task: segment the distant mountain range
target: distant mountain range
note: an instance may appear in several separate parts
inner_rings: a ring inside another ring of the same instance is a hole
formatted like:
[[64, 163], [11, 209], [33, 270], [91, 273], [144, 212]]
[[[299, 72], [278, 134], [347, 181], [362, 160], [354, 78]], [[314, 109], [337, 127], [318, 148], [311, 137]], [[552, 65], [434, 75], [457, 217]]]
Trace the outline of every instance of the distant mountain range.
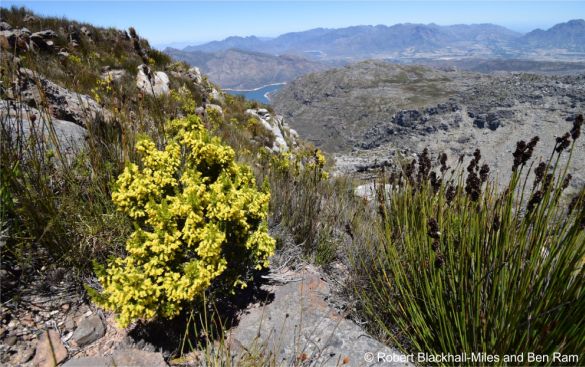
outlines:
[[330, 59], [343, 57], [363, 59], [373, 57], [388, 56], [412, 53], [430, 52], [442, 50], [463, 51], [476, 53], [490, 53], [494, 55], [516, 55], [530, 49], [540, 49], [544, 48], [565, 49], [570, 52], [582, 52], [585, 48], [585, 20], [572, 20], [565, 23], [558, 24], [546, 31], [538, 29], [524, 35], [500, 26], [491, 24], [456, 25], [444, 26], [433, 24], [398, 24], [390, 26], [381, 25], [373, 26], [358, 26], [336, 29], [318, 28], [302, 32], [288, 33], [272, 39], [261, 39], [255, 36], [245, 37], [229, 37], [222, 41], [216, 41], [196, 46], [185, 47], [184, 51], [216, 52], [234, 48], [249, 51], [254, 51], [276, 55], [281, 54], [302, 54], [307, 56]]
[[580, 19], [558, 24], [547, 30], [537, 29], [526, 34], [522, 34], [494, 24], [482, 24], [442, 26], [434, 24], [406, 24], [367, 26], [357, 26], [335, 29], [318, 28], [301, 32], [287, 33], [271, 39], [252, 36], [244, 37], [233, 36], [220, 41], [215, 41], [200, 45], [186, 47], [182, 50], [167, 48], [166, 52], [179, 59], [201, 68], [214, 81], [225, 87], [257, 87], [265, 84], [288, 81], [307, 73], [366, 59], [384, 59], [396, 62], [418, 63], [422, 60], [439, 60], [518, 59], [534, 61], [581, 61], [585, 59], [585, 20]]

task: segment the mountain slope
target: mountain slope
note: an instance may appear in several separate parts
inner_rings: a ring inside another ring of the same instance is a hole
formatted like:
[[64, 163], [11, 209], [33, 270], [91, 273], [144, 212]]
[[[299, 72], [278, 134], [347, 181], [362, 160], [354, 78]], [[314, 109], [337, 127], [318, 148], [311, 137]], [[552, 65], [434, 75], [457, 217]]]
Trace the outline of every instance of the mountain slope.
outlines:
[[165, 50], [166, 53], [177, 59], [198, 67], [215, 83], [220, 84], [223, 88], [250, 89], [260, 87], [268, 84], [286, 82], [308, 73], [328, 69], [323, 63], [313, 62], [297, 56], [286, 55], [276, 56], [262, 53], [232, 49], [210, 53], [199, 51], [182, 51], [170, 48]]
[[518, 41], [520, 47], [529, 48], [552, 48], [557, 49], [561, 48], [576, 52], [585, 52], [585, 20], [580, 19], [558, 24], [547, 30], [537, 29], [525, 35], [520, 39]]

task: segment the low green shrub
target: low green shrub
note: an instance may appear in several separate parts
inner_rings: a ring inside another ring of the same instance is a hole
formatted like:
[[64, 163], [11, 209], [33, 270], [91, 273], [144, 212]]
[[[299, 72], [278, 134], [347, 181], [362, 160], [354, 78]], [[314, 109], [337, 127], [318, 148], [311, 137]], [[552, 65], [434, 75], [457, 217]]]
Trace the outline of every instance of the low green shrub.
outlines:
[[268, 266], [268, 257], [274, 252], [275, 242], [268, 234], [266, 220], [270, 195], [268, 190], [258, 191], [252, 171], [246, 166], [234, 162], [234, 150], [220, 143], [218, 138], [211, 138], [198, 116], [190, 115], [185, 118], [172, 120], [166, 128], [168, 141], [164, 150], [159, 150], [151, 139], [145, 137], [136, 145], [142, 162], [128, 165], [117, 181], [117, 188], [112, 195], [113, 202], [134, 221], [135, 230], [126, 243], [126, 256], [113, 259], [105, 266], [96, 265], [96, 272], [104, 291], [100, 293], [92, 292], [97, 303], [108, 309], [118, 312], [120, 325], [126, 325], [137, 319], [150, 319], [156, 316], [171, 318], [179, 314], [184, 305], [202, 295], [217, 278], [228, 290], [238, 286], [244, 286], [249, 269]]

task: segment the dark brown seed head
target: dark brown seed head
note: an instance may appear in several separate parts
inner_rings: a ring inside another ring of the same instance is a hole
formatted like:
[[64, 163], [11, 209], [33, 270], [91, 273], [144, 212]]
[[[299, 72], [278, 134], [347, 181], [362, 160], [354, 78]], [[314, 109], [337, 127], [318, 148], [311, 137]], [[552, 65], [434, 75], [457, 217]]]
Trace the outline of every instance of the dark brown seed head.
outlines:
[[527, 148], [532, 149], [536, 146], [540, 139], [539, 136], [534, 136], [527, 145]]
[[494, 218], [492, 228], [494, 232], [498, 231], [500, 227], [501, 223], [500, 222], [499, 216], [496, 214]]
[[581, 128], [583, 124], [584, 118], [583, 120], [583, 115], [578, 115], [575, 119], [573, 126], [573, 128], [571, 130], [571, 135], [573, 139], [574, 140], [578, 139], [580, 135], [581, 131]]
[[437, 239], [440, 237], [439, 226], [437, 221], [433, 218], [432, 218], [428, 220], [428, 225], [429, 229], [428, 233], [429, 237], [436, 239]]
[[542, 180], [546, 171], [547, 164], [545, 162], [541, 162], [535, 169], [534, 171], [535, 175], [535, 179], [534, 186], [538, 185]]
[[447, 203], [449, 203], [455, 198], [456, 190], [454, 186], [452, 185], [451, 185], [447, 188], [446, 193], [446, 197]]
[[476, 149], [473, 155], [474, 155], [475, 164], [478, 165], [481, 158], [481, 151], [478, 149]]
[[541, 190], [537, 190], [532, 196], [527, 205], [527, 211], [530, 212], [542, 201], [543, 196], [543, 192]]
[[437, 268], [441, 268], [444, 264], [445, 261], [443, 255], [439, 254], [436, 258], [435, 261], [435, 265]]
[[572, 176], [571, 174], [567, 174], [564, 179], [563, 181], [562, 188], [565, 189], [569, 186], [570, 182], [571, 182]]
[[479, 174], [480, 172], [480, 178], [482, 183], [485, 183], [487, 180], [489, 173], [490, 169], [488, 165], [487, 164], [483, 164], [481, 168]]
[[560, 154], [564, 150], [570, 146], [570, 142], [571, 134], [567, 133], [561, 137], [557, 137], [556, 141], [557, 143], [555, 149], [556, 152]]
[[436, 238], [433, 242], [431, 247], [434, 252], [436, 252], [439, 250], [440, 244], [439, 246], [439, 242]]

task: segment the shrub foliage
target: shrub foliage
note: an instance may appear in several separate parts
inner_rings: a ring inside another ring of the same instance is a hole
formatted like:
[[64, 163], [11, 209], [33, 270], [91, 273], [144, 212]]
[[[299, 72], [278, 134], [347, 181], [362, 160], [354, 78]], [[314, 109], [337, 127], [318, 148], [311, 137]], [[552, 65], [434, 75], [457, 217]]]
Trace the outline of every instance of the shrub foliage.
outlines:
[[268, 235], [266, 220], [270, 195], [267, 190], [259, 191], [250, 167], [234, 162], [234, 150], [222, 144], [218, 138], [210, 137], [197, 115], [171, 121], [167, 127], [169, 139], [164, 150], [159, 150], [151, 139], [144, 138], [137, 145], [142, 164], [130, 164], [118, 178], [116, 191], [112, 195], [113, 202], [134, 221], [135, 229], [126, 244], [127, 256], [112, 259], [106, 267], [96, 265], [98, 277], [103, 287], [103, 293], [94, 295], [99, 304], [118, 313], [120, 325], [127, 325], [135, 319], [150, 319], [156, 316], [170, 318], [177, 315], [185, 303], [197, 298], [221, 275], [221, 283], [232, 289], [236, 286], [244, 286], [246, 272], [253, 267], [260, 268], [268, 266], [268, 258], [274, 251], [275, 241]]

